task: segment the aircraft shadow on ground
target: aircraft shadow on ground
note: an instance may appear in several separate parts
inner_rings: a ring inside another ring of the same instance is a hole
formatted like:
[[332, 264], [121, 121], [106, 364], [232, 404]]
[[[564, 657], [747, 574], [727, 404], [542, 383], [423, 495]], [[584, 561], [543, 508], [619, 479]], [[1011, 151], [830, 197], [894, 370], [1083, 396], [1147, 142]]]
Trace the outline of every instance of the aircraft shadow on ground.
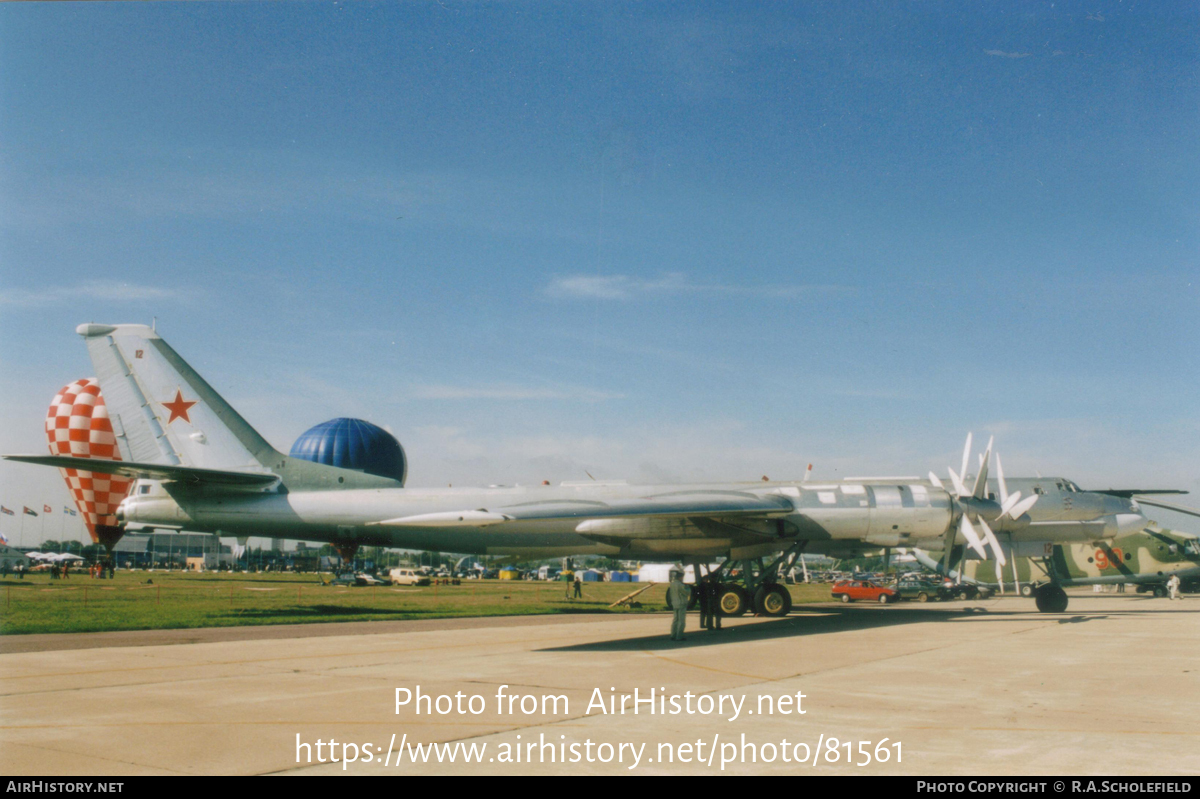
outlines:
[[415, 609], [398, 610], [394, 608], [378, 608], [363, 606], [345, 606], [330, 604], [317, 604], [271, 609], [246, 609], [230, 611], [222, 614], [225, 618], [254, 618], [267, 619], [291, 617], [296, 618], [355, 616], [386, 616], [398, 618], [409, 618], [436, 615], [436, 611]]
[[[718, 631], [704, 631], [696, 628], [697, 616], [689, 614], [685, 642], [672, 642], [669, 637], [670, 616], [662, 613], [663, 634], [564, 646], [544, 648], [538, 651], [559, 652], [670, 651], [752, 641], [759, 641], [889, 627], [905, 624], [949, 622], [969, 623], [1008, 622], [1021, 619], [1058, 624], [1072, 624], [1118, 617], [1137, 617], [1158, 615], [1154, 609], [1108, 610], [1091, 614], [1085, 613], [1042, 614], [1032, 608], [1028, 611], [990, 610], [981, 606], [920, 609], [830, 606], [800, 608], [787, 617], [746, 624], [728, 625]], [[1198, 613], [1194, 610], [1173, 610], [1174, 613]]]
[[[491, 616], [473, 616], [467, 613], [460, 616], [447, 614], [439, 609], [404, 608], [327, 604], [312, 604], [279, 608], [261, 609], [247, 608], [229, 611], [221, 615], [227, 618], [260, 618], [267, 619], [291, 617], [307, 618], [324, 616], [333, 617], [360, 615], [365, 616], [390, 616], [399, 619], [428, 618], [491, 618]], [[597, 615], [614, 616], [619, 615], [603, 608], [571, 607], [558, 609], [549, 614], [495, 614], [495, 618], [535, 618], [546, 615], [559, 616]]]

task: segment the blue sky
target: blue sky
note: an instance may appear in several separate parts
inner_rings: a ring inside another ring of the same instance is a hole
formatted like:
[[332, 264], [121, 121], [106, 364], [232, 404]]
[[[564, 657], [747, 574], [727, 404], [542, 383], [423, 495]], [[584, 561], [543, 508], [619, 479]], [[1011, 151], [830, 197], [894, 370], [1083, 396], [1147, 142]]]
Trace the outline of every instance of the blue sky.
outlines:
[[[149, 322], [281, 450], [312, 424], [346, 414], [389, 426], [409, 451], [411, 484], [520, 482], [607, 477], [667, 482], [798, 477], [810, 461], [818, 475], [945, 472], [968, 430], [996, 434], [1009, 473], [1064, 473], [1091, 487], [1149, 484], [1200, 490], [1196, 279], [1200, 244], [1200, 12], [1188, 4], [463, 3], [301, 3], [3, 4], [0, 19], [0, 452], [43, 452], [42, 414], [59, 387], [92, 371], [74, 327], [81, 321]], [[56, 473], [0, 464], [3, 504], [69, 504]]]

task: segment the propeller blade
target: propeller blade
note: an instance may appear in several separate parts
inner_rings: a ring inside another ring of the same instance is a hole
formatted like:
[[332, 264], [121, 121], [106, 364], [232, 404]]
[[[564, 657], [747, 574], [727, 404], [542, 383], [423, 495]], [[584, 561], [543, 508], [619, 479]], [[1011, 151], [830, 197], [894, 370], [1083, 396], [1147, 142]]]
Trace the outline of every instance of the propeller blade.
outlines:
[[965, 497], [969, 495], [966, 488], [958, 474], [950, 467], [948, 467], [948, 472], [958, 497]]
[[960, 520], [960, 530], [966, 539], [969, 546], [979, 554], [982, 559], [987, 559], [987, 555], [986, 551], [983, 547], [982, 542], [967, 516], [964, 514]]
[[956, 528], [952, 525], [948, 525], [945, 536], [943, 566], [943, 573], [948, 578], [951, 572], [951, 567], [953, 560], [956, 541]]
[[945, 488], [943, 484], [933, 471], [930, 471], [928, 476], [932, 484], [940, 489], [945, 490]]
[[1006, 558], [995, 535], [983, 518], [979, 518], [979, 523], [982, 529], [988, 545], [991, 549], [1000, 565], [1003, 566], [1007, 564]]
[[966, 474], [969, 467], [969, 457], [972, 441], [972, 433], [969, 432], [967, 437], [965, 446], [964, 448], [960, 473], [964, 475]]
[[1009, 496], [1005, 480], [999, 453], [996, 454], [997, 468], [997, 478], [1001, 501], [1002, 505], [1006, 504]]
[[986, 494], [986, 487], [992, 448], [994, 441], [994, 437], [990, 438], [984, 454], [981, 458], [981, 465], [973, 487], [972, 496], [978, 499], [984, 498]]
[[1000, 516], [997, 517], [997, 521], [1004, 518], [1004, 516], [1008, 515], [1012, 509], [1019, 501], [1023, 493], [1019, 490], [1007, 496], [1002, 503]]
[[1018, 502], [1011, 510], [1010, 516], [1014, 519], [1018, 519], [1031, 508], [1038, 501], [1038, 495], [1034, 494]]

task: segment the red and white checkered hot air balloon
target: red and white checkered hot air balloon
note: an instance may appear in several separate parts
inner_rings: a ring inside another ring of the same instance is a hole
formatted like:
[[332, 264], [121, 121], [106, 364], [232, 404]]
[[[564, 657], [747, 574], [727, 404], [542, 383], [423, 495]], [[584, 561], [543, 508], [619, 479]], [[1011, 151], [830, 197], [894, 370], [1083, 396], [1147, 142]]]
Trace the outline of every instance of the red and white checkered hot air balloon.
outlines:
[[[88, 378], [75, 381], [61, 389], [50, 405], [46, 421], [46, 430], [51, 454], [85, 458], [121, 461], [114, 431], [96, 378]], [[134, 480], [125, 477], [74, 469], [60, 469], [93, 541], [101, 543], [111, 551], [123, 533], [114, 515], [119, 504], [128, 492]]]

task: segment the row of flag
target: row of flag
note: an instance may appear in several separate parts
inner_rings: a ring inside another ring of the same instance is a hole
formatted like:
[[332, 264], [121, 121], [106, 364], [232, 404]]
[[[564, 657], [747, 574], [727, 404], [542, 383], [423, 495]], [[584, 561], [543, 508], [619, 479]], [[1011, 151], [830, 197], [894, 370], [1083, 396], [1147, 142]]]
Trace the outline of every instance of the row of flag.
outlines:
[[[37, 517], [40, 514], [26, 506], [22, 506], [22, 512], [26, 515]], [[11, 516], [16, 512], [4, 506], [0, 505], [0, 513]], [[73, 516], [77, 516], [77, 511], [68, 507], [64, 506], [63, 513]], [[53, 509], [48, 505], [43, 505], [43, 513], [52, 513]]]
[[[22, 514], [35, 517], [40, 516], [38, 512], [26, 506], [22, 506]], [[0, 504], [0, 514], [11, 516], [15, 516], [17, 512]], [[72, 516], [78, 516], [77, 511], [66, 506], [63, 506], [63, 513]], [[9, 546], [9, 540], [6, 535], [0, 532], [0, 545]], [[53, 513], [51, 506], [43, 504], [43, 514]]]

